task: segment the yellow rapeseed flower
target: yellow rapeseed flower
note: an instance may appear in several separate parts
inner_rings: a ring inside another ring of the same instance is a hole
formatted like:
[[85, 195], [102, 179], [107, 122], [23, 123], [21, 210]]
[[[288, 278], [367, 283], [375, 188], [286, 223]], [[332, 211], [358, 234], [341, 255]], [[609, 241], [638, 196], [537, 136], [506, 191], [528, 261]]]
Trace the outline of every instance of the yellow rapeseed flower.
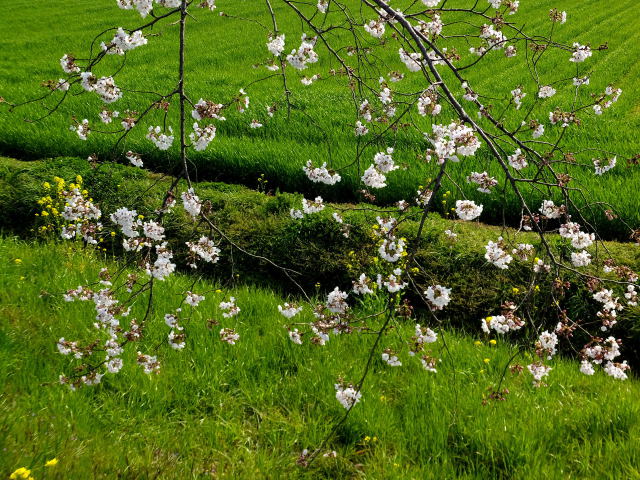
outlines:
[[12, 480], [21, 479], [28, 479], [30, 476], [31, 471], [30, 470], [25, 468], [26, 467], [21, 467], [17, 469], [11, 474], [9, 478]]
[[43, 186], [46, 189], [48, 189], [52, 186], [48, 183], [50, 182], [45, 182], [44, 181]]

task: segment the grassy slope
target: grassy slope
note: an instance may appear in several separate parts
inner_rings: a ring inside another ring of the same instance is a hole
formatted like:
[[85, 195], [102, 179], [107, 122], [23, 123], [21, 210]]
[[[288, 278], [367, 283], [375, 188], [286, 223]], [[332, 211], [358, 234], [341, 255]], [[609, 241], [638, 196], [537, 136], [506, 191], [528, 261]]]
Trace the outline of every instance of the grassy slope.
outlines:
[[[365, 272], [374, 277], [378, 272], [377, 257], [378, 237], [373, 235], [371, 227], [378, 213], [366, 210], [371, 205], [361, 204], [362, 210], [345, 214], [345, 221], [353, 226], [349, 238], [345, 238], [328, 210], [299, 221], [290, 219], [289, 208], [300, 206], [300, 196], [286, 193], [267, 195], [236, 185], [202, 182], [198, 184], [199, 197], [211, 203], [213, 220], [239, 246], [300, 272], [296, 279], [311, 290], [318, 281], [324, 291], [338, 285], [347, 289], [354, 278]], [[495, 312], [496, 307], [507, 301], [519, 302], [520, 297], [512, 292], [513, 286], [525, 292], [532, 280], [530, 263], [515, 262], [506, 271], [489, 266], [484, 258], [485, 244], [501, 235], [513, 243], [529, 243], [539, 248], [540, 241], [535, 233], [503, 229], [474, 222], [452, 221], [433, 215], [426, 221], [423, 240], [418, 251], [418, 261], [428, 272], [426, 277], [416, 275], [415, 280], [425, 288], [435, 282], [453, 287], [452, 300], [442, 318], [452, 327], [476, 333], [478, 318]], [[43, 181], [53, 182], [55, 174], [71, 181], [79, 173], [105, 215], [126, 204], [148, 217], [152, 216], [171, 180], [131, 167], [109, 165], [93, 170], [86, 160], [67, 158], [28, 162], [0, 158], [0, 230], [24, 236], [34, 236], [29, 230], [39, 225], [37, 200], [48, 193], [42, 186]], [[238, 273], [242, 279], [288, 292], [297, 292], [290, 280], [269, 265], [237, 253], [221, 240], [222, 258], [214, 267], [199, 270], [210, 278], [227, 279]], [[612, 334], [623, 340], [623, 355], [635, 368], [640, 366], [640, 307], [624, 309]], [[533, 338], [536, 329], [554, 327], [558, 321], [556, 309], [548, 302], [553, 276], [539, 278], [541, 291], [528, 298], [536, 323], [523, 331], [522, 338]], [[590, 321], [595, 318], [596, 306], [583, 280], [568, 276], [573, 285], [561, 302], [570, 318]], [[606, 242], [607, 252], [600, 247], [589, 249], [594, 258], [612, 258], [638, 272], [640, 263], [640, 250], [627, 243]], [[182, 245], [196, 236], [191, 222], [178, 210], [164, 220], [175, 251], [183, 251]], [[553, 234], [547, 238], [558, 257], [569, 263], [567, 241]], [[417, 221], [406, 221], [400, 233], [410, 239], [416, 235]], [[460, 236], [453, 244], [442, 232], [451, 229]], [[119, 241], [106, 241], [107, 251], [119, 251]], [[416, 306], [422, 305], [420, 299], [412, 299]], [[337, 203], [337, 209], [350, 206]]]
[[[261, 130], [248, 129], [249, 119], [268, 120], [263, 107], [282, 98], [277, 78], [251, 87], [252, 107], [243, 118], [231, 113], [208, 151], [192, 156], [199, 178], [241, 181], [253, 185], [259, 173], [265, 173], [271, 183], [294, 191], [318, 190], [305, 179], [300, 167], [310, 158], [316, 161], [330, 160], [335, 167], [352, 162], [355, 145], [350, 126], [354, 122], [348, 96], [339, 86], [345, 79], [331, 79], [308, 88], [299, 84], [295, 71], [291, 73], [295, 104], [322, 128], [318, 128], [297, 110], [290, 125], [282, 111]], [[61, 76], [57, 61], [64, 52], [82, 53], [93, 32], [114, 25], [135, 25], [141, 23], [134, 13], [121, 11], [111, 2], [78, 1], [71, 5], [56, 0], [34, 8], [25, 0], [12, 2], [0, 23], [0, 47], [5, 54], [0, 60], [0, 68], [5, 72], [0, 82], [0, 95], [17, 102], [38, 94], [38, 81]], [[594, 55], [587, 65], [597, 71], [588, 92], [599, 92], [612, 80], [625, 91], [618, 104], [599, 119], [585, 117], [582, 127], [571, 130], [568, 139], [572, 151], [595, 146], [632, 155], [640, 146], [634, 133], [640, 125], [637, 101], [639, 97], [637, 52], [638, 44], [633, 41], [638, 19], [628, 14], [635, 2], [624, 0], [605, 10], [594, 0], [570, 0], [561, 6], [569, 12], [569, 22], [558, 30], [558, 41], [609, 42], [610, 51]], [[210, 97], [222, 102], [244, 85], [264, 75], [265, 68], [253, 69], [249, 66], [268, 59], [263, 43], [267, 32], [255, 24], [198, 12], [201, 22], [190, 24], [188, 32], [194, 38], [187, 51], [187, 60], [195, 65], [188, 82], [192, 98]], [[61, 108], [59, 114], [33, 126], [15, 119], [39, 114], [35, 106], [12, 116], [0, 112], [0, 148], [22, 155], [82, 155], [107, 152], [113, 138], [94, 135], [88, 143], [78, 141], [68, 129], [71, 115], [94, 120], [101, 104], [97, 98], [85, 96]], [[128, 70], [118, 82], [128, 88], [164, 88], [173, 74], [170, 59], [177, 55], [171, 39], [176, 29], [170, 29], [128, 57]], [[621, 165], [604, 177], [595, 177], [592, 171], [574, 171], [576, 183], [589, 188], [591, 201], [609, 201], [619, 208], [622, 216], [637, 225], [640, 221], [634, 188], [640, 174]], [[397, 160], [412, 165], [411, 169], [394, 173], [379, 200], [403, 199], [434, 172], [435, 166], [416, 165], [415, 154], [426, 147], [418, 134], [405, 132], [387, 142], [396, 144]], [[521, 82], [532, 98], [533, 85], [525, 70], [504, 60], [468, 72], [469, 78], [478, 91], [492, 91], [494, 85], [506, 91]], [[547, 0], [531, 5], [524, 2], [516, 20], [534, 30], [546, 32], [549, 26], [545, 11], [556, 3]], [[502, 219], [502, 202], [507, 201], [507, 215], [517, 215], [512, 194], [488, 198], [465, 185], [465, 193], [485, 202], [484, 220]], [[133, 136], [126, 148], [153, 155], [146, 162], [164, 170], [175, 162], [175, 148], [167, 155], [154, 152], [141, 133]], [[299, 23], [285, 7], [275, 2], [281, 28], [287, 35], [287, 49], [297, 46]], [[464, 185], [464, 177], [471, 170], [499, 173], [487, 161], [487, 152], [479, 152], [478, 158], [468, 160], [452, 177]], [[346, 198], [360, 187], [358, 173], [352, 167], [344, 176], [342, 184], [323, 194]], [[219, 10], [254, 18], [269, 26], [269, 18], [259, 9], [247, 9], [243, 4], [221, 2]], [[540, 63], [543, 81], [547, 72], [560, 72], [570, 78], [572, 64], [561, 54]], [[538, 118], [544, 119], [550, 109], [569, 100], [571, 91], [561, 90], [540, 109]], [[335, 66], [321, 48], [321, 62], [305, 74], [322, 73]], [[116, 105], [120, 111], [137, 104], [133, 93]], [[626, 236], [620, 224], [603, 226], [611, 235]], [[421, 87], [410, 77], [397, 87], [407, 91]], [[365, 164], [380, 147], [373, 145], [365, 152]], [[536, 208], [541, 195], [531, 193], [528, 198]], [[394, 55], [389, 69], [402, 69]], [[589, 162], [592, 154], [586, 153], [579, 160]], [[229, 28], [242, 35], [228, 35]], [[33, 52], [47, 52], [36, 56]]]
[[[452, 357], [444, 353], [438, 374], [428, 374], [408, 358], [402, 358], [406, 365], [395, 370], [375, 362], [373, 375], [364, 392], [364, 399], [330, 445], [339, 455], [337, 459], [322, 459], [309, 471], [294, 467], [295, 456], [304, 448], [316, 445], [342, 410], [334, 399], [332, 383], [340, 373], [351, 379], [359, 375], [371, 337], [336, 337], [324, 348], [292, 345], [281, 327], [283, 320], [274, 307], [283, 300], [266, 290], [239, 288], [223, 292], [235, 295], [242, 310], [237, 325], [242, 340], [235, 346], [223, 345], [204, 325], [204, 318], [220, 318], [215, 306], [222, 294], [210, 294], [187, 327], [188, 347], [180, 354], [162, 346], [158, 352], [163, 365], [160, 376], [148, 379], [137, 367], [128, 364], [118, 376], [109, 376], [100, 386], [73, 393], [54, 385], [44, 386], [66, 368], [66, 359], [55, 353], [54, 339], [82, 337], [91, 327], [91, 306], [64, 303], [57, 293], [92, 279], [100, 266], [90, 251], [53, 244], [28, 244], [4, 238], [0, 244], [0, 378], [4, 394], [0, 404], [0, 475], [7, 475], [19, 466], [33, 467], [36, 478], [44, 478], [39, 466], [55, 455], [61, 462], [45, 478], [113, 478], [117, 473], [127, 478], [195, 478], [213, 467], [219, 478], [277, 477], [336, 478], [357, 477], [388, 478], [638, 478], [640, 461], [637, 445], [640, 432], [637, 381], [617, 382], [600, 374], [590, 379], [578, 373], [576, 363], [556, 360], [548, 388], [533, 389], [527, 376], [507, 376], [504, 386], [510, 389], [507, 401], [481, 406], [482, 395], [497, 379], [513, 348], [506, 345], [474, 347], [472, 338], [446, 334]], [[157, 312], [170, 309], [172, 294], [186, 290], [191, 280], [180, 276], [163, 285]], [[148, 334], [163, 340], [166, 327], [156, 325]], [[379, 437], [374, 445], [364, 443], [364, 436]], [[393, 344], [394, 336], [385, 339], [385, 345]], [[198, 288], [213, 287], [202, 282]]]

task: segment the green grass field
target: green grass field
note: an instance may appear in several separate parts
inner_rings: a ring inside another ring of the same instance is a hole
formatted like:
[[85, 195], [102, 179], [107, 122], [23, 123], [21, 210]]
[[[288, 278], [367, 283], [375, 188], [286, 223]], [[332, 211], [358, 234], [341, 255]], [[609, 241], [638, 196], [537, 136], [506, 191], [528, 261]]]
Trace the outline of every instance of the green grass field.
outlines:
[[[300, 167], [309, 159], [339, 167], [352, 163], [357, 144], [352, 132], [354, 115], [344, 77], [327, 78], [326, 71], [337, 66], [325, 49], [319, 47], [320, 62], [304, 74], [320, 73], [327, 79], [305, 88], [293, 68], [289, 73], [295, 108], [289, 122], [282, 108], [272, 120], [266, 116], [265, 106], [283, 99], [278, 77], [249, 87], [252, 105], [244, 116], [232, 114], [220, 126], [218, 136], [207, 151], [191, 155], [195, 178], [241, 182], [255, 187], [257, 175], [264, 173], [272, 186], [298, 192], [319, 193], [334, 200], [354, 198], [354, 192], [362, 187], [356, 166], [347, 169], [339, 186], [321, 189], [307, 180]], [[596, 53], [585, 65], [595, 71], [582, 99], [613, 82], [624, 90], [620, 101], [601, 117], [585, 115], [581, 126], [570, 130], [567, 136], [568, 149], [576, 152], [596, 147], [630, 156], [640, 150], [640, 143], [635, 133], [640, 126], [640, 97], [637, 31], [639, 18], [630, 14], [636, 6], [632, 0], [622, 0], [603, 9], [597, 0], [567, 0], [560, 6], [570, 14], [567, 24], [557, 29], [557, 41], [571, 42], [575, 40], [595, 46], [607, 42], [610, 50]], [[18, 0], [7, 6], [0, 22], [0, 70], [0, 95], [15, 103], [40, 94], [40, 81], [60, 78], [59, 58], [68, 51], [82, 57], [94, 33], [111, 26], [142, 24], [134, 12], [119, 10], [112, 1], [78, 1], [71, 3], [54, 0], [34, 6], [25, 0]], [[198, 21], [188, 25], [188, 92], [194, 100], [202, 97], [225, 102], [242, 87], [270, 73], [263, 67], [251, 68], [269, 58], [264, 44], [271, 22], [262, 5], [249, 8], [247, 3], [220, 2], [218, 10], [252, 19], [254, 23], [198, 11]], [[68, 129], [73, 115], [95, 121], [102, 102], [94, 96], [83, 95], [68, 102], [54, 115], [36, 124], [23, 123], [22, 118], [39, 116], [43, 111], [35, 104], [10, 115], [0, 108], [0, 149], [20, 158], [108, 153], [114, 137], [93, 135], [83, 143]], [[148, 45], [131, 53], [117, 83], [127, 89], [169, 89], [174, 82], [177, 54], [174, 39], [177, 27], [171, 27], [151, 38]], [[419, 163], [415, 158], [427, 145], [418, 133], [403, 132], [365, 150], [360, 171], [368, 166], [374, 153], [392, 143], [396, 148], [396, 160], [411, 167], [389, 176], [389, 186], [378, 194], [378, 199], [384, 202], [411, 197], [417, 186], [435, 174], [436, 166]], [[595, 176], [592, 169], [571, 168], [575, 186], [585, 187], [590, 202], [609, 202], [634, 226], [640, 225], [636, 188], [640, 174], [620, 161], [617, 168], [603, 177]], [[477, 192], [463, 180], [470, 171], [486, 171], [499, 176], [500, 172], [489, 161], [488, 153], [483, 149], [452, 172], [452, 179], [462, 186], [465, 194], [485, 204], [483, 221], [515, 220], [520, 210], [510, 191], [489, 197]], [[494, 87], [506, 93], [520, 83], [532, 98], [534, 86], [522, 62], [503, 59], [465, 72], [476, 91], [492, 94]], [[123, 147], [145, 154], [148, 167], [168, 171], [176, 164], [177, 146], [160, 155], [144, 137], [145, 127]], [[537, 33], [546, 33], [551, 26], [546, 14], [556, 3], [546, 0], [533, 3], [524, 2], [514, 21]], [[287, 51], [298, 46], [299, 22], [283, 3], [274, 2], [281, 30], [287, 34]], [[573, 75], [566, 53], [549, 55], [539, 66], [542, 79]], [[605, 222], [598, 212], [586, 212], [586, 216], [598, 224], [605, 237], [627, 238], [628, 233], [619, 222]], [[549, 110], [570, 101], [571, 88], [566, 87], [541, 107], [538, 118], [545, 120]], [[138, 106], [142, 96], [132, 93], [112, 106], [121, 111]], [[406, 91], [425, 87], [409, 74], [396, 88]], [[542, 198], [540, 192], [526, 192], [532, 208], [537, 208]], [[404, 68], [394, 55], [381, 58], [396, 70]], [[265, 122], [265, 128], [254, 130], [247, 126], [253, 117]], [[579, 161], [590, 163], [592, 152], [578, 154]], [[104, 75], [117, 65], [113, 59]], [[160, 112], [150, 122], [159, 124]], [[441, 122], [450, 120], [444, 112]], [[169, 119], [175, 119], [175, 107]]]
[[[118, 375], [105, 376], [101, 385], [72, 392], [56, 383], [58, 375], [68, 368], [67, 359], [56, 352], [55, 342], [59, 337], [82, 338], [90, 334], [93, 313], [90, 305], [63, 302], [60, 293], [93, 279], [103, 263], [80, 245], [27, 243], [6, 237], [0, 239], [0, 428], [0, 474], [5, 478], [18, 467], [31, 468], [35, 479], [102, 478], [157, 479], [190, 478], [589, 478], [639, 478], [640, 454], [637, 445], [640, 432], [638, 395], [640, 387], [635, 380], [620, 383], [599, 373], [592, 379], [580, 374], [577, 362], [555, 359], [547, 388], [532, 388], [529, 375], [507, 375], [503, 386], [510, 390], [506, 400], [481, 404], [516, 348], [505, 343], [474, 345], [475, 338], [444, 331], [435, 347], [442, 360], [435, 375], [426, 372], [408, 357], [402, 359], [406, 366], [395, 369], [376, 361], [361, 402], [327, 447], [338, 454], [337, 458], [321, 458], [307, 470], [294, 465], [301, 450], [317, 445], [344, 411], [334, 397], [333, 383], [338, 376], [359, 377], [372, 336], [334, 336], [325, 347], [299, 346], [289, 341], [276, 305], [285, 300], [268, 290], [240, 286], [209, 294], [187, 326], [187, 349], [175, 353], [163, 343], [167, 330], [161, 321], [155, 322], [148, 335], [164, 344], [156, 352], [163, 366], [160, 375], [148, 378], [132, 361], [132, 351], [124, 358], [130, 362]], [[205, 325], [207, 318], [220, 318], [216, 305], [222, 296], [235, 295], [242, 310], [235, 326], [242, 338], [235, 346], [224, 344]], [[156, 314], [172, 307], [172, 298], [190, 287], [192, 280], [180, 275], [162, 285]], [[56, 457], [59, 465], [44, 470], [44, 461]], [[201, 282], [198, 289], [213, 289], [219, 286]], [[396, 336], [390, 334], [383, 343], [392, 344]], [[520, 365], [528, 361], [527, 357], [515, 358]], [[451, 353], [443, 350], [443, 335]], [[132, 315], [145, 306], [137, 304]]]
[[[351, 163], [359, 145], [353, 134], [355, 116], [345, 77], [326, 74], [338, 64], [319, 46], [320, 62], [302, 73], [323, 78], [309, 87], [301, 84], [299, 73], [288, 67], [294, 109], [289, 120], [284, 105], [269, 119], [265, 107], [284, 99], [279, 77], [250, 85], [251, 104], [244, 116], [229, 111], [207, 151], [190, 153], [191, 175], [210, 218], [226, 235], [219, 262], [194, 271], [185, 267], [184, 242], [210, 232], [179, 208], [163, 217], [170, 248], [176, 253], [177, 273], [154, 285], [155, 304], [140, 350], [159, 357], [161, 373], [147, 377], [136, 363], [136, 344], [122, 355], [125, 365], [119, 374], [106, 374], [100, 385], [72, 391], [58, 383], [59, 375], [72, 373], [73, 360], [57, 353], [57, 339], [94, 340], [94, 305], [62, 300], [67, 290], [93, 282], [103, 266], [115, 269], [133, 256], [123, 252], [117, 235], [105, 237], [101, 253], [78, 242], [62, 242], [57, 231], [37, 233], [47, 221], [37, 200], [55, 191], [44, 185], [58, 175], [71, 182], [79, 175], [105, 217], [124, 205], [152, 219], [177, 170], [178, 147], [159, 153], [144, 136], [147, 126], [163, 122], [158, 111], [120, 149], [140, 152], [152, 173], [129, 166], [104, 163], [96, 168], [85, 160], [88, 155], [111, 156], [115, 136], [91, 134], [86, 143], [69, 130], [72, 116], [97, 124], [102, 102], [94, 95], [73, 96], [54, 114], [35, 124], [22, 121], [42, 115], [41, 105], [29, 105], [10, 113], [0, 105], [0, 480], [21, 467], [30, 468], [34, 479], [202, 479], [206, 478], [407, 479], [640, 479], [640, 387], [636, 372], [640, 364], [640, 306], [625, 308], [610, 333], [622, 341], [622, 356], [632, 367], [628, 381], [617, 381], [598, 370], [592, 378], [581, 374], [574, 347], [588, 342], [587, 334], [577, 330], [572, 342], [561, 342], [545, 387], [535, 388], [525, 367], [537, 358], [530, 349], [541, 330], [556, 327], [559, 308], [578, 323], [594, 319], [598, 308], [587, 281], [568, 272], [566, 295], [555, 292], [554, 275], [540, 276], [532, 293], [532, 263], [515, 261], [506, 271], [491, 267], [484, 258], [484, 246], [499, 236], [540, 247], [538, 234], [508, 228], [521, 214], [514, 194], [499, 188], [491, 197], [478, 192], [464, 180], [468, 172], [485, 170], [502, 179], [486, 148], [453, 167], [442, 188], [454, 192], [436, 205], [447, 213], [463, 194], [484, 204], [482, 223], [457, 220], [434, 213], [426, 219], [415, 259], [426, 271], [412, 276], [418, 287], [437, 283], [452, 287], [452, 300], [436, 323], [408, 291], [407, 297], [415, 307], [415, 321], [439, 332], [431, 354], [440, 358], [437, 374], [425, 371], [417, 358], [410, 357], [401, 338], [412, 335], [414, 320], [396, 319], [379, 344], [360, 401], [322, 450], [336, 452], [336, 458], [320, 456], [308, 469], [295, 464], [302, 450], [316, 448], [344, 414], [333, 387], [339, 377], [354, 382], [361, 377], [376, 335], [332, 335], [326, 346], [291, 343], [277, 305], [297, 299], [298, 291], [279, 269], [237, 251], [241, 248], [301, 272], [295, 277], [320, 302], [335, 284], [345, 289], [359, 272], [377, 273], [379, 238], [371, 227], [379, 213], [362, 201], [360, 176], [376, 152], [393, 145], [395, 162], [408, 167], [389, 174], [389, 186], [378, 193], [377, 203], [414, 198], [416, 188], [437, 173], [437, 166], [416, 160], [428, 145], [417, 131], [402, 129], [367, 147], [360, 166], [348, 166], [334, 188], [310, 183], [301, 169], [308, 159], [340, 168]], [[609, 45], [583, 65], [593, 69], [590, 86], [580, 93], [582, 101], [612, 82], [624, 91], [619, 101], [601, 117], [586, 114], [581, 125], [567, 131], [567, 148], [588, 164], [594, 147], [627, 155], [640, 154], [640, 74], [637, 7], [634, 1], [527, 0], [512, 21], [542, 35], [549, 30], [548, 9], [555, 7], [568, 11], [568, 22], [556, 30], [555, 40]], [[145, 23], [135, 12], [119, 10], [113, 0], [15, 0], [3, 7], [0, 23], [0, 97], [18, 103], [43, 93], [40, 82], [63, 77], [58, 61], [65, 52], [82, 57], [95, 33], [113, 26], [133, 27]], [[261, 65], [271, 57], [264, 45], [272, 24], [263, 1], [218, 0], [216, 13], [200, 10], [187, 23], [187, 93], [195, 100], [228, 101], [238, 90], [270, 73]], [[131, 52], [116, 82], [125, 89], [166, 90], [174, 88], [178, 58], [176, 24], [153, 32], [148, 45]], [[610, 202], [632, 227], [640, 227], [637, 189], [640, 171], [619, 158], [617, 168], [600, 178], [589, 168], [562, 166], [586, 192], [588, 202]], [[586, 215], [608, 241], [589, 247], [595, 263], [582, 272], [601, 274], [599, 261], [610, 257], [638, 272], [640, 250], [631, 245], [621, 221], [606, 221], [598, 211]], [[506, 92], [521, 83], [532, 99], [536, 88], [522, 63], [504, 58], [465, 73], [479, 93]], [[527, 326], [490, 344], [482, 334], [477, 321], [508, 301], [527, 302]], [[163, 314], [173, 310], [188, 289], [207, 296], [185, 324], [186, 348], [180, 352], [169, 348]], [[398, 60], [396, 47], [386, 54], [366, 35], [379, 61], [368, 73], [374, 78], [395, 69], [408, 75], [393, 87], [404, 93], [425, 88]], [[352, 231], [347, 239], [328, 210], [295, 222], [288, 210], [300, 207], [301, 196], [321, 195], [343, 214]], [[299, 46], [300, 22], [281, 0], [272, 0], [288, 51]], [[565, 52], [545, 57], [538, 67], [542, 78], [572, 77], [576, 70]], [[558, 87], [558, 94], [541, 105], [533, 117], [546, 120], [549, 110], [571, 101], [571, 89]], [[570, 263], [569, 241], [551, 233], [546, 237], [556, 258]], [[234, 295], [242, 313], [233, 319], [223, 318], [218, 304]], [[143, 94], [127, 93], [111, 109], [139, 109]], [[379, 356], [386, 347], [399, 351], [403, 367], [391, 368]], [[241, 338], [235, 346], [220, 341], [221, 327], [235, 327]], [[356, 314], [367, 315], [383, 308], [373, 300], [366, 305], [350, 300]], [[413, 219], [400, 224], [398, 235], [414, 239], [419, 223]], [[111, 58], [93, 73], [110, 76], [120, 59]], [[134, 300], [131, 315], [142, 319], [147, 306], [143, 297]], [[544, 193], [525, 189], [526, 201], [536, 210]], [[508, 390], [503, 401], [489, 398], [496, 387]], [[167, 123], [177, 126], [177, 105], [171, 105]], [[410, 119], [428, 131], [431, 124], [415, 114]], [[371, 318], [369, 334], [382, 326], [381, 318]], [[349, 38], [336, 30], [331, 39], [348, 44]], [[299, 321], [314, 320], [308, 304]], [[252, 118], [265, 123], [261, 130], [248, 127]], [[449, 7], [468, 5], [468, 0], [448, 0]], [[460, 235], [454, 242], [443, 233], [448, 228]], [[452, 119], [445, 107], [438, 123]], [[255, 190], [261, 173], [269, 182]], [[511, 364], [524, 366], [524, 373], [506, 368]], [[550, 139], [559, 133], [545, 122]], [[359, 1], [345, 1], [356, 13]], [[313, 12], [314, 0], [300, 8]]]

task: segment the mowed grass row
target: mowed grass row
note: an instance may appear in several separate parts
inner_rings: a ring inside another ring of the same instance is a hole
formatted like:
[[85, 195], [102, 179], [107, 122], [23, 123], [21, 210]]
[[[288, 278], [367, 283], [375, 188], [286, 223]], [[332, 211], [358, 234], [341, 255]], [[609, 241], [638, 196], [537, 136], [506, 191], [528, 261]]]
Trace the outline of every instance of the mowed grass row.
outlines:
[[[363, 186], [359, 177], [378, 150], [394, 145], [396, 162], [410, 167], [389, 175], [389, 186], [376, 194], [381, 203], [412, 197], [416, 187], [435, 175], [437, 166], [415, 160], [428, 146], [420, 132], [405, 130], [367, 147], [359, 164], [344, 169], [342, 182], [331, 189], [309, 183], [301, 169], [308, 159], [340, 168], [353, 163], [357, 145], [352, 129], [355, 120], [351, 98], [344, 77], [329, 77], [328, 70], [339, 66], [326, 50], [319, 45], [320, 62], [302, 73], [309, 75], [319, 73], [324, 79], [307, 88], [299, 82], [299, 73], [288, 67], [294, 109], [289, 120], [282, 105], [271, 120], [266, 114], [266, 106], [283, 100], [281, 81], [275, 77], [247, 88], [252, 102], [245, 115], [229, 112], [227, 121], [219, 124], [218, 136], [206, 151], [190, 154], [195, 179], [237, 181], [253, 186], [262, 172], [273, 186], [337, 200], [351, 200]], [[584, 102], [613, 82], [624, 90], [619, 102], [600, 117], [585, 113], [581, 126], [570, 128], [566, 136], [569, 151], [578, 152], [578, 161], [588, 164], [596, 154], [588, 149], [597, 148], [630, 156], [640, 148], [635, 132], [640, 125], [638, 74], [638, 43], [634, 41], [639, 19], [629, 14], [635, 4], [630, 0], [624, 0], [603, 10], [595, 0], [563, 2], [569, 16], [567, 24], [556, 27], [555, 40], [571, 43], [575, 40], [595, 46], [608, 42], [609, 50], [597, 53], [583, 65], [595, 72], [580, 97]], [[19, 0], [8, 6], [1, 25], [0, 47], [4, 53], [1, 63], [0, 95], [16, 103], [40, 94], [39, 81], [61, 77], [58, 59], [67, 51], [82, 57], [94, 33], [112, 26], [144, 24], [135, 12], [121, 11], [110, 1], [92, 2], [84, 0], [69, 5], [58, 0], [34, 8], [24, 0]], [[230, 18], [197, 10], [198, 21], [188, 24], [188, 93], [195, 101], [201, 97], [223, 102], [230, 99], [244, 86], [269, 74], [264, 66], [251, 67], [270, 59], [264, 44], [271, 25], [265, 10], [242, 3], [221, 2], [218, 10], [230, 14]], [[94, 134], [84, 143], [68, 130], [72, 115], [96, 122], [102, 103], [95, 95], [83, 95], [64, 104], [57, 113], [36, 124], [22, 123], [22, 117], [35, 118], [43, 113], [36, 104], [12, 114], [0, 109], [0, 149], [20, 157], [109, 154], [115, 137]], [[170, 91], [176, 78], [177, 52], [175, 26], [156, 31], [148, 45], [128, 55], [126, 68], [118, 77], [118, 84], [127, 89]], [[620, 160], [617, 168], [600, 178], [591, 169], [568, 168], [576, 185], [585, 189], [590, 202], [610, 202], [634, 227], [640, 223], [634, 187], [640, 174]], [[528, 94], [524, 107], [535, 98], [536, 86], [524, 64], [525, 47], [520, 45], [521, 58], [505, 59], [500, 53], [464, 73], [477, 91], [492, 96], [497, 91], [507, 93], [520, 83]], [[521, 211], [514, 195], [507, 190], [487, 197], [466, 183], [465, 176], [472, 171], [484, 171], [501, 178], [500, 172], [484, 148], [474, 157], [452, 167], [451, 180], [461, 186], [464, 194], [485, 204], [483, 221], [515, 221]], [[144, 154], [147, 167], [171, 172], [177, 164], [177, 148], [158, 153], [144, 136], [147, 126], [162, 123], [162, 113], [157, 111], [122, 147]], [[402, 93], [425, 88], [418, 75], [408, 73], [398, 59], [395, 45], [386, 52], [365, 36], [380, 59], [368, 73], [373, 77], [396, 69], [408, 74], [404, 80], [391, 87]], [[546, 12], [557, 4], [546, 0], [526, 5], [512, 19], [535, 33], [545, 34], [551, 28]], [[567, 52], [549, 52], [538, 65], [541, 84], [576, 74]], [[535, 117], [547, 123], [547, 140], [554, 140], [560, 131], [548, 125], [547, 113], [558, 105], [568, 109], [574, 92], [570, 86], [555, 85], [559, 93], [535, 110]], [[287, 36], [287, 52], [299, 45], [300, 22], [285, 4], [274, 2], [280, 28]], [[584, 212], [609, 237], [626, 238], [629, 234], [620, 222], [606, 222], [600, 212]], [[139, 109], [144, 96], [130, 93], [110, 107], [120, 110]], [[526, 199], [534, 210], [548, 194], [525, 190]], [[98, 74], [107, 75], [117, 68], [119, 59], [112, 58]], [[413, 113], [412, 117], [423, 131], [431, 131], [430, 123]], [[507, 117], [507, 125], [518, 125], [520, 112]], [[248, 128], [253, 118], [265, 123], [262, 129]], [[169, 112], [169, 124], [176, 126], [176, 107]], [[446, 108], [438, 122], [448, 122], [452, 115]], [[348, 44], [350, 40], [335, 33], [334, 41]], [[466, 44], [457, 45], [467, 62]], [[233, 16], [249, 17], [250, 23]], [[446, 188], [454, 190], [454, 183], [448, 182]], [[450, 5], [466, 5], [460, 0]]]
[[[505, 401], [482, 403], [516, 349], [500, 340], [496, 346], [474, 345], [474, 337], [441, 331], [434, 353], [442, 358], [436, 375], [422, 370], [416, 360], [402, 355], [403, 367], [385, 367], [376, 355], [362, 401], [327, 446], [338, 458], [320, 458], [309, 470], [295, 466], [299, 453], [318, 444], [344, 411], [334, 398], [333, 384], [340, 374], [347, 379], [359, 378], [374, 337], [368, 335], [334, 336], [324, 348], [289, 341], [276, 305], [286, 300], [267, 290], [240, 286], [209, 293], [187, 325], [187, 347], [181, 352], [172, 351], [163, 341], [168, 331], [160, 316], [173, 308], [183, 291], [192, 288], [193, 279], [179, 275], [157, 286], [157, 304], [145, 341], [162, 345], [155, 352], [162, 363], [160, 375], [148, 377], [134, 364], [133, 351], [124, 355], [127, 364], [119, 374], [105, 376], [101, 385], [73, 392], [55, 383], [60, 372], [68, 371], [68, 359], [56, 353], [55, 341], [63, 335], [66, 339], [91, 338], [94, 314], [89, 304], [64, 303], [60, 292], [93, 280], [102, 264], [91, 250], [72, 244], [26, 243], [9, 238], [0, 239], [0, 382], [4, 385], [0, 403], [0, 475], [7, 476], [19, 466], [31, 468], [35, 478], [45, 478], [44, 461], [54, 457], [60, 460], [56, 467], [46, 470], [46, 478], [638, 478], [640, 457], [637, 381], [618, 382], [601, 374], [590, 378], [579, 373], [577, 362], [554, 359], [549, 386], [535, 389], [528, 375], [507, 375], [502, 386], [510, 390]], [[222, 320], [223, 326], [234, 326], [242, 338], [235, 346], [224, 344], [218, 338], [218, 327], [210, 331], [205, 325], [208, 318]], [[224, 297], [235, 296], [242, 311], [232, 325], [226, 325], [215, 305]], [[196, 291], [215, 289], [221, 286], [198, 281]], [[395, 333], [383, 338], [381, 346], [394, 346]], [[142, 303], [134, 306], [132, 316], [138, 316], [145, 307]], [[526, 364], [530, 359], [516, 356], [516, 362]]]

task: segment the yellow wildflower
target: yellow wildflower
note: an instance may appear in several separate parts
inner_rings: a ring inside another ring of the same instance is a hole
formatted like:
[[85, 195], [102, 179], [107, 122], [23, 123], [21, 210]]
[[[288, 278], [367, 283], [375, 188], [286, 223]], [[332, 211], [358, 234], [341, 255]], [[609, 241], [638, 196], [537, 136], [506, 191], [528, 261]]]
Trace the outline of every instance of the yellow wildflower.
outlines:
[[11, 474], [9, 478], [12, 480], [21, 479], [28, 479], [30, 476], [31, 471], [30, 470], [25, 468], [26, 467], [20, 467]]
[[54, 458], [49, 460], [45, 463], [45, 467], [52, 467], [58, 464], [58, 459], [56, 458]]

